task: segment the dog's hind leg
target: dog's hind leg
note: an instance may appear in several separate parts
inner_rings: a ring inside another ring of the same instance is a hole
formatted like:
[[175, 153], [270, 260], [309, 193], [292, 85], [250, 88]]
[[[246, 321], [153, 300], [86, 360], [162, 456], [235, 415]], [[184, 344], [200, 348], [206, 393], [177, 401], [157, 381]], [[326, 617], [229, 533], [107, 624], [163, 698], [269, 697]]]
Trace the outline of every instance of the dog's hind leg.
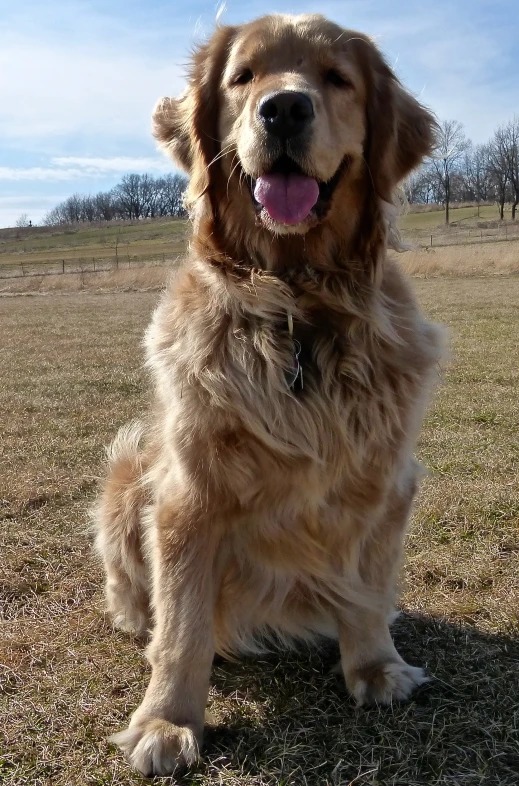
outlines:
[[103, 490], [94, 512], [96, 536], [96, 549], [103, 559], [106, 575], [105, 590], [108, 610], [116, 627], [138, 636], [146, 635], [149, 627], [149, 577], [142, 550], [142, 521], [147, 502], [143, 478], [143, 454], [139, 444], [142, 436], [142, 426], [138, 423], [133, 423], [120, 429], [108, 452], [108, 471]]

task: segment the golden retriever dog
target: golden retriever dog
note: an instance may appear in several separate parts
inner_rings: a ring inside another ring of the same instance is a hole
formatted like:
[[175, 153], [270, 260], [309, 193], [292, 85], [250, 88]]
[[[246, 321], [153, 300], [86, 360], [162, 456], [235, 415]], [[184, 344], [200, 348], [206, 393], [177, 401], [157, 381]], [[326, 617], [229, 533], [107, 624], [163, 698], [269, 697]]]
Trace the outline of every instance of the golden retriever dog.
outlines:
[[187, 90], [177, 99], [163, 98], [154, 110], [154, 137], [190, 177], [186, 200], [194, 226], [188, 259], [168, 286], [146, 335], [147, 359], [155, 390], [153, 414], [146, 422], [121, 429], [110, 450], [108, 476], [96, 511], [97, 545], [105, 563], [107, 604], [117, 626], [138, 634], [153, 633], [147, 653], [153, 670], [148, 688], [127, 729], [112, 738], [141, 773], [163, 775], [193, 763], [199, 755], [213, 658], [324, 635], [338, 638], [345, 684], [357, 703], [403, 701], [425, 678], [420, 668], [406, 664], [395, 648], [389, 629], [406, 524], [416, 489], [417, 469], [413, 449], [441, 351], [439, 330], [423, 320], [410, 288], [386, 252], [391, 239], [391, 205], [396, 185], [433, 150], [435, 119], [403, 88], [371, 40], [316, 15], [294, 16], [272, 15], [241, 26], [222, 26], [194, 54]]

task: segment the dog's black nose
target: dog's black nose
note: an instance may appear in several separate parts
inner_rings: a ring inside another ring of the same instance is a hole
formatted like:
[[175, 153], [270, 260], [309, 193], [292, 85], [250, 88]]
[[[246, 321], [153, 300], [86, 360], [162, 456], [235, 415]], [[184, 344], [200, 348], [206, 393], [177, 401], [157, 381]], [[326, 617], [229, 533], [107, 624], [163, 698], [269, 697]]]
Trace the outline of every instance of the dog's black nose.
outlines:
[[258, 114], [268, 132], [278, 137], [286, 139], [298, 135], [309, 125], [314, 115], [312, 100], [305, 93], [293, 91], [280, 91], [263, 97], [258, 106]]

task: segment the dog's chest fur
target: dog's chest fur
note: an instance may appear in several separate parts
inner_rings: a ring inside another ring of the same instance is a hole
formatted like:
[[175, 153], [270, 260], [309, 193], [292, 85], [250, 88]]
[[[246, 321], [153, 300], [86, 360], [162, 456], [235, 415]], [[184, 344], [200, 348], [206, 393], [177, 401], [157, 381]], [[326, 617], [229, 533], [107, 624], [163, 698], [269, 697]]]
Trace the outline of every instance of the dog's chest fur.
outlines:
[[[270, 280], [237, 285], [203, 273], [199, 278], [187, 272], [159, 307], [148, 335], [149, 362], [155, 374], [159, 396], [173, 413], [165, 439], [195, 483], [209, 485], [243, 505], [260, 498], [286, 500], [287, 496], [322, 498], [343, 486], [346, 478], [352, 495], [361, 484], [372, 489], [380, 484], [367, 481], [380, 472], [380, 483], [394, 471], [417, 407], [422, 410], [419, 392], [438, 355], [437, 338], [428, 332], [412, 302], [395, 312], [388, 308], [379, 315], [376, 331], [368, 319], [316, 305], [302, 313], [300, 303], [290, 289]], [[296, 347], [302, 372], [294, 379]], [[293, 332], [288, 326], [292, 314]]]

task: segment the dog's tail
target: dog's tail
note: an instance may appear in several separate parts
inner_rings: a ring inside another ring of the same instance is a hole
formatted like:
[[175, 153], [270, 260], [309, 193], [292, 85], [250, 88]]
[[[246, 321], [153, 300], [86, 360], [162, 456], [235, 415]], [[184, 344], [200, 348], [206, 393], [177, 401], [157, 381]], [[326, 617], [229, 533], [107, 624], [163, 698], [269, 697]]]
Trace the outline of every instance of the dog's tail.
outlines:
[[143, 529], [142, 522], [149, 499], [144, 479], [147, 467], [146, 456], [142, 443], [144, 428], [141, 422], [135, 421], [121, 428], [107, 451], [108, 469], [100, 497], [93, 511], [96, 550], [103, 559], [106, 572], [106, 594], [108, 609], [116, 626], [138, 635], [144, 635], [149, 627], [149, 579], [142, 546]]

